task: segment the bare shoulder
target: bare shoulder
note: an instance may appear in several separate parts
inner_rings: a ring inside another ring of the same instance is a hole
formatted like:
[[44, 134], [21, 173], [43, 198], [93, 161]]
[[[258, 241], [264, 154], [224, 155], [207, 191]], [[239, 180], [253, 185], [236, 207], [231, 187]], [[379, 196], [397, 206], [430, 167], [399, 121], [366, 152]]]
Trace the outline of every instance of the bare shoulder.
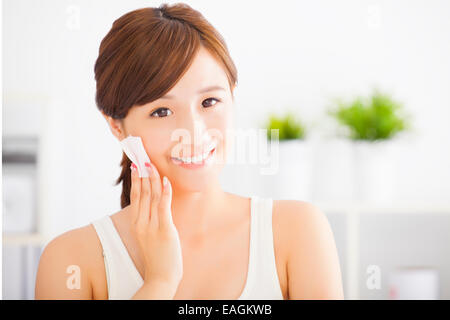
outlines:
[[279, 226], [285, 247], [287, 257], [288, 289], [290, 299], [343, 299], [343, 294], [341, 274], [338, 255], [333, 233], [326, 215], [316, 206], [308, 202], [296, 200], [274, 200], [273, 210], [274, 216], [273, 221]]
[[[313, 233], [318, 234], [328, 233], [329, 229], [328, 219], [320, 209], [314, 205], [308, 202], [297, 200], [273, 200], [273, 220], [274, 228], [278, 229], [278, 233], [282, 239], [286, 253], [286, 259], [289, 259], [289, 255], [299, 249], [299, 245], [307, 246], [310, 242], [306, 240], [311, 239]], [[302, 238], [306, 241], [301, 242], [297, 241], [300, 236]]]
[[[307, 231], [309, 230], [319, 232], [329, 228], [328, 220], [324, 213], [316, 206], [308, 202], [297, 200], [274, 200], [273, 205], [274, 223], [276, 220], [287, 236], [296, 236], [300, 230]], [[312, 226], [315, 230], [310, 230]]]
[[35, 299], [93, 299], [94, 295], [92, 281], [92, 275], [95, 274], [102, 265], [98, 260], [102, 258], [101, 245], [92, 224], [91, 224], [64, 232], [53, 239], [46, 245], [41, 255], [36, 278], [35, 295]]
[[274, 200], [273, 203], [274, 208], [274, 212], [281, 212], [280, 214], [284, 215], [285, 217], [289, 216], [291, 218], [297, 219], [300, 217], [307, 218], [316, 217], [320, 216], [325, 217], [318, 207], [309, 202], [297, 200]]

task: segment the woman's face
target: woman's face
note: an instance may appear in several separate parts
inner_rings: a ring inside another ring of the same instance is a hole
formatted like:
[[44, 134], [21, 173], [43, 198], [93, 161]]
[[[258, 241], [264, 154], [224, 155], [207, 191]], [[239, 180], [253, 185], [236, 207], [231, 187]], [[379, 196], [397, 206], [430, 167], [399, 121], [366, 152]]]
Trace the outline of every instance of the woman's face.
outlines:
[[[175, 86], [163, 97], [145, 105], [132, 107], [122, 122], [125, 137], [129, 135], [141, 137], [146, 151], [150, 159], [157, 168], [161, 176], [166, 175], [172, 183], [173, 187], [191, 191], [202, 191], [213, 181], [217, 179], [225, 162], [228, 146], [227, 132], [232, 125], [233, 100], [226, 74], [221, 66], [203, 46], [198, 52], [191, 66]], [[211, 150], [211, 146], [215, 146], [206, 164], [195, 169], [188, 168], [171, 158], [194, 157]]]

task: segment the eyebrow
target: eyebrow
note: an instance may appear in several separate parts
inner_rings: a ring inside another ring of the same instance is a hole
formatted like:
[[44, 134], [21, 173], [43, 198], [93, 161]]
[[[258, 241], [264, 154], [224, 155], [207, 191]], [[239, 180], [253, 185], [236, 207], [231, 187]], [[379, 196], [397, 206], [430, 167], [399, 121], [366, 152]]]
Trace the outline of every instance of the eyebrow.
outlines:
[[[221, 90], [225, 91], [225, 89], [223, 87], [216, 85], [212, 86], [206, 87], [202, 89], [200, 89], [197, 93], [197, 94], [201, 94], [207, 92], [217, 90]], [[168, 94], [165, 95], [159, 98], [160, 99], [174, 99], [175, 97], [175, 96]]]

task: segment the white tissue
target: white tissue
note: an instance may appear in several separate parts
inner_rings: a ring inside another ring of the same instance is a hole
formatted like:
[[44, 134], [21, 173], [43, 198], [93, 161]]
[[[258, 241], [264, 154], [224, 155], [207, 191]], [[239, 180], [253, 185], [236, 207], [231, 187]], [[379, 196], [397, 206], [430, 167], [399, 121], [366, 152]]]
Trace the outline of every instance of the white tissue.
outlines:
[[128, 137], [120, 141], [123, 150], [130, 160], [136, 165], [138, 169], [139, 177], [149, 177], [148, 171], [145, 166], [145, 162], [149, 162], [150, 164], [150, 160], [144, 148], [141, 137], [128, 135]]

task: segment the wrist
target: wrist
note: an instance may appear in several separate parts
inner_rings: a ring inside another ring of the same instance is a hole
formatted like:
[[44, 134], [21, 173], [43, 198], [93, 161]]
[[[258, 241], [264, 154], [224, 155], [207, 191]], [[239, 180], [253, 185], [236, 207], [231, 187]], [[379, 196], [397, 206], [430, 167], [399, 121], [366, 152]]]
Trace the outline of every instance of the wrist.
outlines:
[[172, 299], [176, 292], [178, 287], [179, 282], [170, 280], [162, 279], [157, 279], [153, 278], [145, 281], [144, 282], [143, 286], [148, 293], [148, 294], [152, 296], [159, 297], [159, 299]]

